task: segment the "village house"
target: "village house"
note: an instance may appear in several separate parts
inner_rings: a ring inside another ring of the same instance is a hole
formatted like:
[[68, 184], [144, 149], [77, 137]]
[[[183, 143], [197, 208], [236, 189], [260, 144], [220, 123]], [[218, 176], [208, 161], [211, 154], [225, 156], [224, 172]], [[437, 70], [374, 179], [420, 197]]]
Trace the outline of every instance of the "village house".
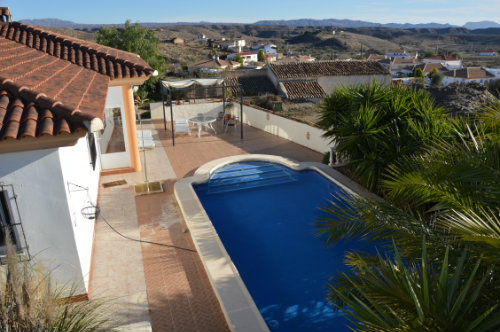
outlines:
[[273, 44], [261, 44], [251, 47], [252, 51], [256, 52], [256, 53], [261, 50], [265, 53], [271, 54], [275, 54], [275, 56], [278, 52], [277, 51], [277, 46]]
[[156, 72], [137, 55], [11, 21], [9, 8], [0, 8], [0, 224], [1, 236], [0, 251], [4, 251], [3, 236], [9, 231], [21, 257], [28, 259], [35, 256], [47, 267], [52, 269], [55, 281], [75, 286], [76, 295], [85, 298], [88, 291], [99, 179], [101, 171], [141, 171], [133, 94], [133, 86], [141, 84]]
[[264, 53], [265, 59], [266, 59], [265, 61], [266, 63], [270, 63], [276, 61], [277, 61], [277, 54], [268, 53]]
[[386, 57], [392, 60], [397, 59], [416, 59], [418, 56], [418, 52], [414, 53], [409, 53], [404, 51], [402, 52], [389, 52], [385, 54]]
[[481, 50], [483, 51], [479, 51], [478, 55], [481, 56], [498, 56], [498, 53], [492, 50]]
[[443, 55], [437, 55], [435, 56], [427, 57], [422, 60], [425, 63], [439, 63], [445, 67], [449, 70], [460, 69], [462, 68], [462, 60], [455, 57]]
[[218, 44], [220, 44], [220, 48], [228, 51], [237, 53], [242, 52], [243, 49], [246, 45], [246, 41], [243, 39], [238, 39], [231, 41], [227, 41], [223, 40], [223, 41]]
[[429, 75], [430, 72], [435, 69], [441, 72], [447, 71], [447, 69], [440, 63], [420, 63], [422, 64], [415, 65], [413, 69], [414, 70], [417, 68], [421, 68], [425, 76]]
[[481, 84], [487, 84], [492, 80], [496, 79], [496, 76], [485, 69], [480, 67], [464, 67], [464, 68], [448, 71], [443, 73], [445, 77], [444, 78], [442, 84], [445, 86], [454, 83], [463, 83], [467, 84], [473, 82]]
[[238, 55], [242, 57], [243, 59], [243, 65], [246, 65], [257, 62], [258, 60], [258, 55], [257, 53], [249, 52], [238, 52], [240, 53], [235, 53], [227, 55], [227, 59], [234, 60], [237, 56]]
[[391, 78], [390, 74], [383, 66], [376, 62], [370, 61], [320, 61], [316, 62], [272, 63], [267, 65], [267, 69], [268, 77], [283, 97], [292, 100], [314, 100], [318, 101], [337, 87], [362, 84], [367, 84], [375, 81], [382, 84], [390, 84]]
[[398, 77], [407, 76], [412, 74], [415, 66], [422, 64], [422, 62], [416, 59], [410, 59], [394, 58], [390, 63], [390, 70], [392, 77]]

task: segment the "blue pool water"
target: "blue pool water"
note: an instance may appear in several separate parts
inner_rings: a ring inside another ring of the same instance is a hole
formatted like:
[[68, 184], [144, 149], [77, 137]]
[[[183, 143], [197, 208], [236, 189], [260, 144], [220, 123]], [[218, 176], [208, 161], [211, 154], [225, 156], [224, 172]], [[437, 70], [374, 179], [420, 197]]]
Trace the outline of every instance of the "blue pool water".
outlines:
[[324, 239], [317, 236], [314, 220], [324, 214], [319, 210], [333, 194], [339, 193], [342, 189], [315, 171], [307, 170], [298, 172], [281, 165], [261, 162], [247, 162], [231, 164], [220, 168], [212, 175], [207, 183], [195, 185], [195, 189], [220, 238], [271, 331], [350, 331], [346, 326], [347, 322], [342, 312], [335, 312], [326, 299], [328, 280], [336, 271], [346, 269], [343, 263], [343, 258], [346, 251], [350, 251], [360, 245], [352, 242], [346, 242], [327, 247]]

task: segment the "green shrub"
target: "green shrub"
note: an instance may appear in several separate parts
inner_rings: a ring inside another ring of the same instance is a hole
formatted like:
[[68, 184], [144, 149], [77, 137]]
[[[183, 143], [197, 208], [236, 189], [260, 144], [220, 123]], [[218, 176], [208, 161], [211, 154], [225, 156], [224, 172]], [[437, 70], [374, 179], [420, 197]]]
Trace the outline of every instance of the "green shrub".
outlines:
[[448, 135], [451, 129], [450, 124], [445, 120], [446, 114], [444, 109], [435, 106], [429, 94], [422, 90], [401, 87], [393, 88], [374, 83], [369, 85], [359, 85], [355, 87], [342, 87], [337, 89], [325, 99], [321, 106], [321, 114], [319, 124], [325, 131], [324, 136], [336, 142], [337, 150], [343, 160], [347, 160], [349, 168], [363, 185], [372, 190], [377, 190], [381, 175], [388, 166], [402, 157], [415, 153], [434, 139]]

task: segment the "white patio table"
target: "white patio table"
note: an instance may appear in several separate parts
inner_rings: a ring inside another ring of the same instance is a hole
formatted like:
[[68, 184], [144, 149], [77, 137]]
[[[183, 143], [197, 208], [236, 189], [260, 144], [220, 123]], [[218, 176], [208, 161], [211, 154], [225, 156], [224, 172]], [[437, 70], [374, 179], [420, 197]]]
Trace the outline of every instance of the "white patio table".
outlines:
[[203, 126], [209, 129], [213, 130], [214, 134], [216, 134], [216, 130], [215, 129], [212, 125], [212, 123], [216, 121], [216, 117], [200, 115], [195, 117], [189, 118], [189, 122], [190, 122], [197, 125], [198, 127], [198, 137], [202, 136], [201, 135], [201, 130]]

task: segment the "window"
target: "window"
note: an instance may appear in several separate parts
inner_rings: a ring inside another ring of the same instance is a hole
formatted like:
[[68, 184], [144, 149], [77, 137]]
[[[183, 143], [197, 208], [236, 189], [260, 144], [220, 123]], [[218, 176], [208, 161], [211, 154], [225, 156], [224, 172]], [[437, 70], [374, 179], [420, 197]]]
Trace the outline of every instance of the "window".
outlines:
[[0, 183], [0, 264], [5, 264], [5, 257], [6, 251], [5, 244], [6, 235], [9, 235], [12, 242], [17, 250], [18, 257], [22, 260], [30, 260], [30, 256], [19, 212], [19, 208], [17, 202], [17, 195], [15, 194], [13, 185]]
[[8, 202], [9, 202], [8, 195], [8, 191], [0, 191], [0, 249], [5, 249], [6, 236], [8, 233], [10, 237], [13, 244], [17, 246], [17, 238], [13, 226], [12, 214], [10, 210]]
[[88, 146], [89, 148], [90, 163], [92, 166], [93, 170], [95, 170], [97, 155], [96, 145], [95, 141], [95, 137], [94, 133], [88, 132], [87, 135]]

